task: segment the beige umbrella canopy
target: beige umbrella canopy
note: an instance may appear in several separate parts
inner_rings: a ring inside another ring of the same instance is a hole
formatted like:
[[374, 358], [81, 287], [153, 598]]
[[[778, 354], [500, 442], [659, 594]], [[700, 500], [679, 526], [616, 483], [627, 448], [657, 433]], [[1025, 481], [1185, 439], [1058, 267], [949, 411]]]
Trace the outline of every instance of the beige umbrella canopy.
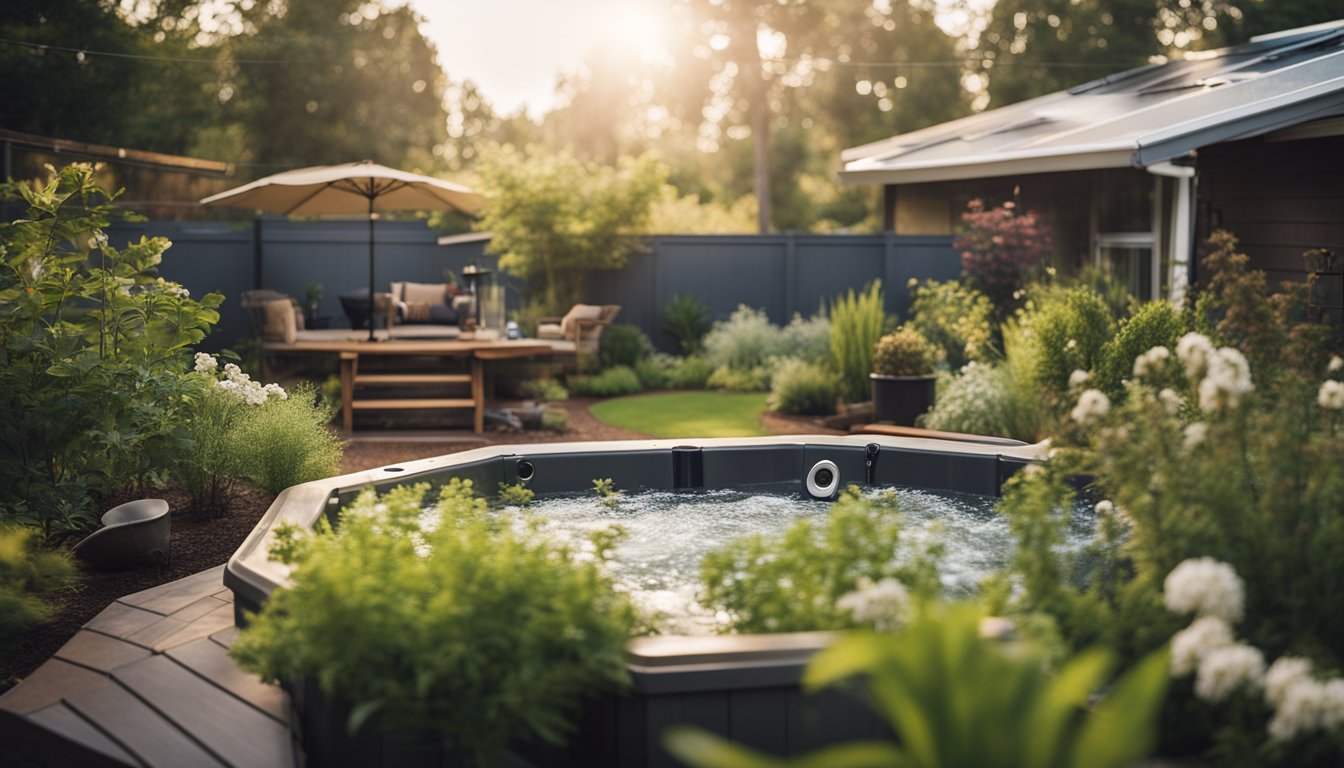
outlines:
[[[286, 215], [367, 215], [369, 220], [369, 295], [371, 301], [374, 293], [374, 258], [373, 215], [378, 212], [401, 210], [460, 210], [474, 215], [484, 206], [484, 199], [466, 187], [439, 179], [386, 167], [367, 160], [363, 162], [298, 169], [271, 175], [201, 200], [202, 205], [256, 209]], [[370, 321], [369, 338], [373, 340], [373, 325]]]

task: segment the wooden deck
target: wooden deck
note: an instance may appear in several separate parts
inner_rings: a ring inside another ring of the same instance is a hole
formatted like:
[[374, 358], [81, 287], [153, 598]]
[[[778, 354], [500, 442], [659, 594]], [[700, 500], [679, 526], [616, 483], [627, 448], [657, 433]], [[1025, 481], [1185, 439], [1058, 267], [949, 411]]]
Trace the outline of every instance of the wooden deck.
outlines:
[[223, 566], [121, 598], [97, 615], [48, 661], [0, 698], [0, 744], [37, 765], [217, 766], [293, 768], [301, 763], [301, 751], [294, 747], [287, 694], [240, 669], [225, 653], [235, 635], [233, 594], [222, 585]]

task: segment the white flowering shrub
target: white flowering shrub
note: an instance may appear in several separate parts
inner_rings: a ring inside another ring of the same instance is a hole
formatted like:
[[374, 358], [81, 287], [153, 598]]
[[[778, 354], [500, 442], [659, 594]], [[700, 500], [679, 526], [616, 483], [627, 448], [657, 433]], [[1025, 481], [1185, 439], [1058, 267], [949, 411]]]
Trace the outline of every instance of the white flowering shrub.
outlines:
[[924, 426], [931, 429], [981, 435], [1013, 436], [1011, 414], [1014, 402], [1010, 370], [1006, 368], [978, 362], [970, 362], [956, 376], [944, 375], [940, 377], [938, 397], [932, 409], [925, 417]]

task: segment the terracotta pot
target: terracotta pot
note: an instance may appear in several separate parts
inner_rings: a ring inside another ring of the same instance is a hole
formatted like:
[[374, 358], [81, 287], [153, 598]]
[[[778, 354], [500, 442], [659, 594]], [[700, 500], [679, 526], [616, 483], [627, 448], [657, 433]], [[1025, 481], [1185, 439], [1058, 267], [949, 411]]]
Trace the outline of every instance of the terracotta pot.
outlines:
[[891, 376], [874, 373], [870, 375], [875, 421], [891, 423], [902, 426], [915, 426], [915, 419], [930, 410], [935, 401], [936, 376]]

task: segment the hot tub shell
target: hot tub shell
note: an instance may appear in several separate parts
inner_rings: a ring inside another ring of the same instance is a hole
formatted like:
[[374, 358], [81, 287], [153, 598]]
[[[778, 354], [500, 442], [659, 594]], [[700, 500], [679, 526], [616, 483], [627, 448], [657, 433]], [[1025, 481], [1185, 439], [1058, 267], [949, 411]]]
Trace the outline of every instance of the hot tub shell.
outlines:
[[[443, 483], [453, 476], [471, 480], [486, 493], [529, 474], [528, 486], [539, 494], [589, 491], [594, 478], [610, 477], [619, 490], [734, 489], [806, 495], [805, 478], [817, 461], [830, 460], [838, 467], [840, 486], [868, 484], [996, 496], [1009, 475], [1042, 455], [1041, 447], [864, 435], [603, 442], [491, 447], [396, 465], [295, 486], [283, 491], [226, 566], [224, 582], [235, 594], [236, 620], [241, 627], [275, 589], [288, 584], [289, 568], [267, 557], [277, 527], [286, 523], [309, 528], [371, 485], [380, 491], [415, 482]], [[831, 691], [805, 696], [798, 685], [807, 660], [834, 637], [829, 632], [697, 637], [661, 636], [632, 640], [627, 649], [632, 686], [626, 694], [593, 697], [586, 704], [567, 748], [521, 744], [518, 752], [534, 765], [676, 766], [661, 744], [661, 733], [669, 724], [694, 724], [773, 754], [796, 755], [830, 744], [888, 734], [883, 724], [859, 700]], [[339, 708], [308, 685], [290, 689], [311, 765], [406, 763], [405, 745], [385, 741], [374, 732], [347, 738]], [[876, 462], [867, 464], [868, 445], [878, 445]]]

